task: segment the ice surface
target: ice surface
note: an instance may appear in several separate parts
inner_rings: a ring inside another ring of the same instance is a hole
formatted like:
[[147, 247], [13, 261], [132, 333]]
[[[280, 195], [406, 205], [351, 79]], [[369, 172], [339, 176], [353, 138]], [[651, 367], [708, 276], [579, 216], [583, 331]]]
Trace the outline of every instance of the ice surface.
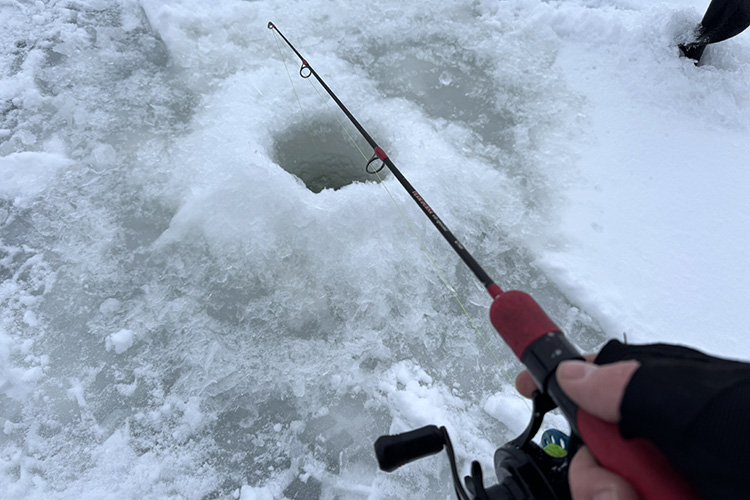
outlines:
[[[380, 183], [363, 172], [371, 152], [348, 124], [359, 154], [310, 82], [297, 77], [298, 64], [265, 26], [271, 19], [286, 33], [488, 272], [504, 287], [530, 291], [582, 350], [594, 350], [609, 337], [675, 341], [742, 358], [749, 349], [741, 324], [747, 285], [748, 185], [750, 42], [744, 35], [708, 49], [699, 68], [677, 56], [676, 40], [702, 16], [704, 1], [420, 2], [413, 5], [387, 0], [354, 8], [327, 2], [84, 0], [73, 2], [0, 2], [0, 100], [0, 480], [6, 498], [139, 498], [346, 499], [452, 498], [445, 457], [428, 458], [390, 475], [378, 472], [371, 446], [377, 436], [433, 423], [449, 427], [463, 472], [475, 457], [490, 468], [493, 450], [523, 428], [530, 409], [510, 385], [519, 365], [488, 325], [486, 294], [390, 175]], [[478, 326], [478, 336], [421, 248], [420, 239]]]

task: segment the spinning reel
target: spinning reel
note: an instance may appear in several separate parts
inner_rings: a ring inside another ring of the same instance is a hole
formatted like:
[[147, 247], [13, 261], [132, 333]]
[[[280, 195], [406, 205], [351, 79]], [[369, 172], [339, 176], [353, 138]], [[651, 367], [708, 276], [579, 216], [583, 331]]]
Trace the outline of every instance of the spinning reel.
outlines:
[[[494, 466], [498, 484], [485, 488], [481, 466], [476, 460], [471, 463], [471, 475], [464, 477], [464, 485], [460, 481], [453, 449], [447, 430], [443, 427], [431, 425], [401, 434], [380, 436], [374, 444], [376, 454], [381, 471], [391, 472], [408, 463], [441, 452], [445, 446], [451, 466], [454, 489], [459, 500], [571, 500], [568, 482], [568, 468], [571, 458], [582, 442], [574, 436], [569, 440], [561, 432], [557, 435], [548, 432], [544, 434], [541, 447], [531, 440], [540, 428], [545, 414], [557, 406], [548, 396], [536, 391], [533, 396], [533, 409], [530, 423], [520, 436], [497, 449], [494, 456]], [[554, 456], [545, 450], [553, 451]]]

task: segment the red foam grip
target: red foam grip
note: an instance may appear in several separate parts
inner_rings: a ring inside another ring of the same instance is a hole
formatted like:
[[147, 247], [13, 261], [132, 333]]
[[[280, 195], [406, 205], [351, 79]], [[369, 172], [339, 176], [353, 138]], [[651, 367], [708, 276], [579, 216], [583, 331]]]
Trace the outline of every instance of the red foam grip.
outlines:
[[503, 293], [503, 291], [497, 284], [493, 283], [487, 287], [487, 290], [490, 295], [493, 299], [497, 298], [499, 295]]
[[518, 291], [507, 291], [496, 296], [490, 309], [490, 316], [491, 322], [503, 339], [511, 348], [517, 357], [521, 359], [528, 346], [538, 338], [548, 333], [560, 330], [531, 296], [524, 292]]
[[651, 442], [644, 439], [636, 439], [626, 440], [622, 438], [616, 425], [602, 421], [579, 408], [576, 419], [580, 436], [602, 466], [624, 478], [636, 489], [642, 500], [700, 500], [689, 485]]

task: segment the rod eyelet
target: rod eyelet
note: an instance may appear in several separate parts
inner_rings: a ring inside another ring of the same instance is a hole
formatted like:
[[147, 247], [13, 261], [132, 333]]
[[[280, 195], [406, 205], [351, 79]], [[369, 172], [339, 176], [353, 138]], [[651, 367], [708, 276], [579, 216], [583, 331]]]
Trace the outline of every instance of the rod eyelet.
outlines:
[[300, 68], [299, 73], [302, 78], [308, 78], [311, 76], [312, 72], [311, 68], [307, 62], [303, 62], [303, 63]]
[[368, 162], [365, 167], [366, 172], [369, 174], [376, 174], [383, 170], [385, 163], [381, 161], [380, 165], [376, 167], [378, 168], [371, 167], [372, 164], [379, 159], [377, 155], [373, 155], [371, 159]]

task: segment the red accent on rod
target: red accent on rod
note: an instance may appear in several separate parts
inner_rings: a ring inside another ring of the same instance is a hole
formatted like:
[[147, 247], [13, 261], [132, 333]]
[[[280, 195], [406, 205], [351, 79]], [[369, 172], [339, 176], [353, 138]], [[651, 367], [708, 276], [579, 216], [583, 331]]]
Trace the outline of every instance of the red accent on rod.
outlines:
[[503, 291], [497, 284], [493, 283], [491, 285], [487, 287], [487, 290], [492, 298], [494, 299], [496, 298], [503, 293]]
[[378, 146], [379, 147], [375, 147], [374, 152], [377, 157], [382, 161], [383, 161], [388, 158], [388, 157], [384, 151]]

